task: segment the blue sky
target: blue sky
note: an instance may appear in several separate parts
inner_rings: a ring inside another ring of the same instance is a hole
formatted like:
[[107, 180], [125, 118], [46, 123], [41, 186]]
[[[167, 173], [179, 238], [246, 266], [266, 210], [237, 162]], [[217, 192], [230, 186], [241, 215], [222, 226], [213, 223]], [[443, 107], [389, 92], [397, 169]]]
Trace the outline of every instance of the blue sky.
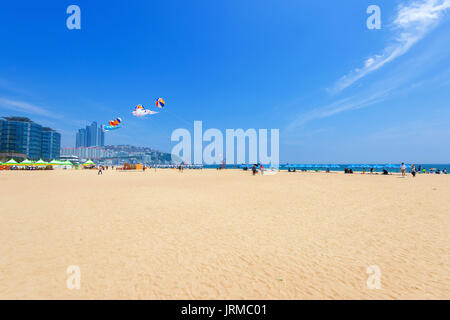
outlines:
[[[85, 1], [38, 1], [4, 2], [0, 4], [0, 116], [22, 115], [61, 131], [65, 147], [74, 147], [76, 130], [93, 121], [101, 123], [120, 116], [124, 122], [123, 129], [107, 133], [106, 143], [148, 146], [169, 152], [173, 146], [169, 136], [176, 127], [192, 130], [194, 120], [202, 120], [204, 128], [276, 128], [280, 129], [280, 161], [317, 163], [382, 162], [450, 163], [450, 151], [450, 0], [384, 1], [347, 0], [343, 1], [234, 1]], [[142, 119], [134, 118], [131, 113], [135, 105], [153, 106], [154, 99], [161, 96], [166, 100], [166, 107], [160, 114]], [[373, 3], [381, 8], [382, 30], [368, 30], [366, 8]], [[66, 9], [71, 3], [81, 7], [81, 30], [68, 30]]]

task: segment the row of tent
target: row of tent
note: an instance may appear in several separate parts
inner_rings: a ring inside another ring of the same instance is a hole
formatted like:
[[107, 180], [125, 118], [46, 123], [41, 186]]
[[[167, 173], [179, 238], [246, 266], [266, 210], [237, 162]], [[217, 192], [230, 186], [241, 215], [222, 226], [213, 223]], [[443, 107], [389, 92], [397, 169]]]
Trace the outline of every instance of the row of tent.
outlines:
[[[73, 164], [68, 160], [65, 161], [53, 160], [49, 162], [46, 162], [41, 159], [37, 161], [34, 162], [28, 159], [23, 160], [22, 162], [18, 162], [13, 159], [10, 159], [10, 160], [4, 163], [0, 163], [0, 165], [9, 166], [62, 166], [72, 166]], [[86, 161], [88, 162], [83, 163], [83, 166], [95, 166], [95, 163], [91, 160]]]

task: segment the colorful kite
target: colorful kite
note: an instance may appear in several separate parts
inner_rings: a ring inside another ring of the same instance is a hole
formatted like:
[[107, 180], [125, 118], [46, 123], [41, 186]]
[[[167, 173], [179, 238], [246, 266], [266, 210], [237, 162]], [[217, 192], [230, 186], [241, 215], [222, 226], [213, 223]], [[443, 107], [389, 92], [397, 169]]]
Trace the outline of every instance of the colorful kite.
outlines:
[[141, 117], [151, 114], [155, 114], [158, 113], [158, 112], [147, 109], [146, 109], [141, 105], [140, 104], [136, 106], [134, 111], [132, 112], [134, 116]]
[[156, 101], [156, 106], [159, 108], [163, 108], [165, 104], [165, 100], [164, 102], [163, 98], [158, 98]]
[[109, 125], [102, 125], [102, 130], [105, 132], [118, 129], [121, 128], [120, 125], [121, 121], [122, 122], [121, 118], [116, 118], [116, 119], [109, 121]]
[[112, 126], [118, 126], [121, 122], [122, 121], [121, 118], [116, 118], [116, 119], [109, 121], [109, 125]]

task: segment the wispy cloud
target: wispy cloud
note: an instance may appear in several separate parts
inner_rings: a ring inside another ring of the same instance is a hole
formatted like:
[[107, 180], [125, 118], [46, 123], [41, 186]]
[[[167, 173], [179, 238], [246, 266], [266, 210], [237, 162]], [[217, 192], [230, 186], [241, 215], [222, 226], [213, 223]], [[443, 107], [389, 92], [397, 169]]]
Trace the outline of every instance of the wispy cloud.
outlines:
[[26, 102], [22, 101], [4, 98], [0, 97], [0, 107], [2, 108], [24, 113], [34, 114], [51, 118], [61, 118], [61, 116], [50, 111], [44, 108], [31, 103]]
[[[300, 114], [286, 127], [288, 131], [304, 125], [309, 122], [333, 116], [343, 112], [369, 107], [385, 101], [399, 95], [406, 94], [414, 91], [425, 84], [431, 85], [437, 88], [448, 85], [450, 76], [450, 69], [446, 69], [430, 78], [424, 79], [420, 77], [421, 73], [410, 67], [413, 61], [419, 64], [425, 65], [425, 61], [431, 61], [436, 62], [435, 56], [426, 55], [416, 56], [390, 72], [391, 76], [383, 78], [367, 86], [364, 90], [349, 96]], [[411, 83], [415, 78], [421, 79]]]
[[422, 0], [412, 2], [408, 5], [400, 5], [397, 9], [396, 16], [391, 27], [395, 35], [395, 40], [386, 46], [381, 54], [376, 54], [366, 59], [363, 66], [352, 71], [338, 80], [330, 90], [333, 94], [339, 92], [350, 86], [367, 75], [379, 69], [388, 63], [403, 55], [415, 44], [421, 40], [439, 23], [445, 12], [450, 6], [450, 0]]
[[381, 102], [385, 100], [390, 94], [395, 87], [391, 87], [381, 91], [377, 91], [369, 95], [365, 94], [361, 94], [342, 99], [320, 108], [314, 109], [312, 111], [299, 115], [296, 120], [290, 123], [286, 129], [291, 130], [295, 128], [303, 125], [311, 121], [328, 117], [338, 114], [345, 111], [354, 110], [367, 107]]
[[[445, 86], [450, 76], [449, 68], [443, 70], [431, 77], [425, 73], [436, 66], [443, 58], [447, 58], [450, 51], [443, 43], [447, 42], [449, 37], [441, 38], [433, 40], [426, 50], [404, 61], [393, 69], [389, 69], [376, 81], [358, 89], [356, 93], [344, 97], [334, 102], [324, 103], [311, 110], [299, 114], [286, 127], [287, 132], [313, 121], [329, 117], [348, 111], [364, 108], [378, 104], [392, 98], [412, 91], [426, 83], [440, 87]], [[450, 7], [450, 0], [442, 1], [416, 1], [410, 5], [399, 7], [398, 11], [395, 16], [395, 25], [403, 28], [403, 32], [398, 34], [405, 39], [410, 39], [408, 43], [412, 42], [413, 35], [408, 36], [405, 30], [406, 26], [416, 25], [407, 30], [425, 30], [429, 32], [430, 26], [435, 24], [445, 9]], [[400, 50], [405, 50], [406, 47], [402, 47], [399, 40], [396, 53], [392, 52], [391, 55], [375, 56], [366, 60], [364, 68], [354, 74], [351, 83], [353, 83], [368, 73], [379, 68], [399, 55]], [[346, 77], [336, 88], [342, 89], [344, 84], [350, 85], [350, 77]], [[410, 66], [421, 66], [421, 68], [414, 68]]]

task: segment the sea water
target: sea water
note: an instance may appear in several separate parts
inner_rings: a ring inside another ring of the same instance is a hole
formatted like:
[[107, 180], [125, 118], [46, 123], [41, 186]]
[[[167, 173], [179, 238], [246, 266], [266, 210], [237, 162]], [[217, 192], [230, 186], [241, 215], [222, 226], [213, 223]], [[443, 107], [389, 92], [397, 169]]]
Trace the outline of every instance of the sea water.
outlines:
[[[279, 169], [283, 171], [295, 168], [298, 171], [304, 170], [311, 171], [324, 171], [328, 169], [331, 171], [344, 171], [346, 167], [347, 169], [351, 169], [355, 172], [361, 172], [365, 169], [366, 172], [370, 172], [370, 168], [374, 168], [374, 172], [381, 172], [385, 169], [389, 172], [400, 172], [400, 168], [401, 164], [280, 164]], [[418, 170], [420, 166], [428, 172], [432, 169], [435, 171], [440, 169], [441, 173], [444, 169], [450, 170], [450, 164], [415, 164], [416, 170]], [[225, 165], [226, 169], [242, 169], [246, 167], [251, 170], [252, 164], [242, 164], [240, 165]], [[203, 168], [210, 168], [215, 169], [221, 167], [221, 165], [203, 165]], [[410, 172], [411, 168], [410, 164], [407, 164], [407, 170]], [[265, 165], [266, 168], [270, 168], [270, 165]]]

